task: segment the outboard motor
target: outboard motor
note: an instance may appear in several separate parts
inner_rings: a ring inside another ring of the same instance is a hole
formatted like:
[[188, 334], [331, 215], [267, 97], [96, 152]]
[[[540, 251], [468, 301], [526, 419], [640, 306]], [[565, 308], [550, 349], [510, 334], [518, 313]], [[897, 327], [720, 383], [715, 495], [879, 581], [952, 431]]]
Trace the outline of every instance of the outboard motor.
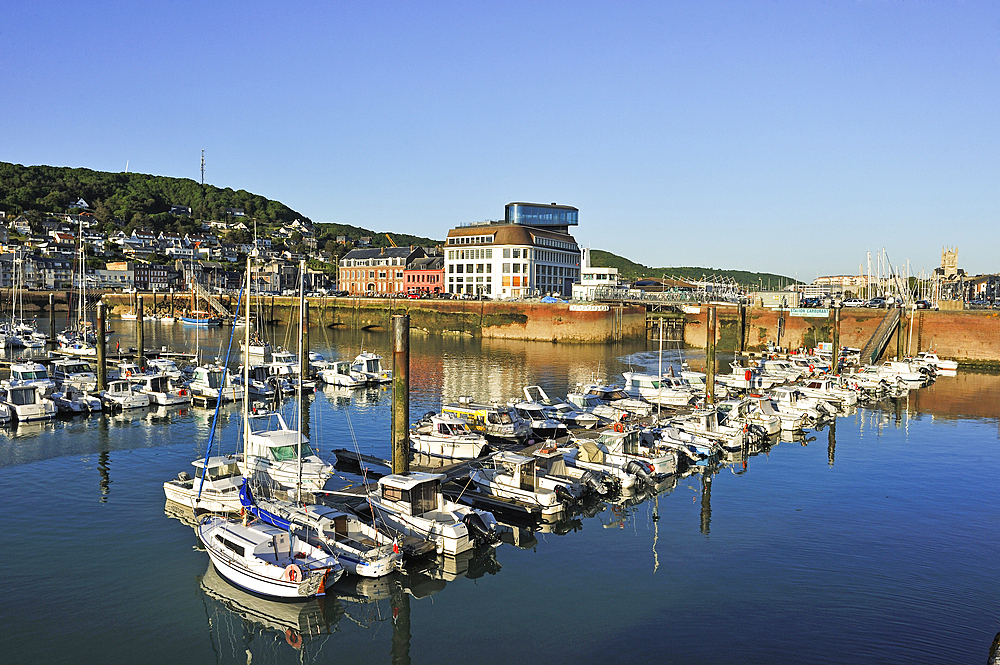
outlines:
[[557, 499], [567, 506], [577, 503], [577, 499], [570, 490], [562, 485], [556, 485], [554, 489]]
[[462, 520], [470, 533], [480, 544], [495, 544], [499, 542], [499, 535], [488, 528], [480, 516], [476, 513], [472, 512], [464, 516]]
[[612, 489], [606, 479], [605, 474], [601, 473], [601, 476], [590, 470], [585, 470], [580, 478], [580, 482], [592, 492], [603, 496], [609, 494]]
[[648, 486], [654, 484], [651, 475], [652, 471], [652, 467], [637, 460], [631, 460], [622, 468], [625, 472], [635, 476]]
[[187, 481], [191, 480], [191, 477], [188, 472], [184, 471], [182, 471], [178, 473], [178, 480], [183, 481]]

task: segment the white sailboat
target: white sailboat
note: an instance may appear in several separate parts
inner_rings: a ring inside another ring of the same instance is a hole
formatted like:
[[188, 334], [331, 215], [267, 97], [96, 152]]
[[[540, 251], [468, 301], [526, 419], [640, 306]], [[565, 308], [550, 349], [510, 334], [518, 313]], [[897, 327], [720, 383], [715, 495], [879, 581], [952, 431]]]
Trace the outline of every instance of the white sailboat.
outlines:
[[[333, 584], [344, 572], [336, 556], [313, 544], [307, 531], [294, 530], [289, 522], [276, 519], [271, 515], [267, 522], [260, 519], [250, 521], [251, 514], [259, 515], [245, 479], [241, 491], [241, 503], [251, 508], [239, 522], [216, 516], [207, 516], [198, 523], [197, 532], [217, 571], [231, 583], [249, 591], [274, 598], [303, 599], [325, 595], [327, 585]], [[245, 448], [249, 446], [250, 436], [249, 401], [243, 401], [243, 439]], [[251, 257], [247, 257], [247, 274], [249, 282]], [[248, 468], [243, 468], [244, 479], [248, 474]], [[245, 465], [249, 455], [243, 457]], [[246, 329], [249, 336], [249, 324]]]

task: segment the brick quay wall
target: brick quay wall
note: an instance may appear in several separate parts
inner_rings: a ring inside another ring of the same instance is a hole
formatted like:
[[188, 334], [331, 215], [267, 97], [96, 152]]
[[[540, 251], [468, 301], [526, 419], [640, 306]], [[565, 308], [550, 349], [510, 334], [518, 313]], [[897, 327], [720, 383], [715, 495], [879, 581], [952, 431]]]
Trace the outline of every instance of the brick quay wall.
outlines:
[[[916, 310], [907, 312], [903, 319], [904, 349], [913, 356], [920, 351], [933, 350], [943, 357], [955, 359], [965, 365], [1000, 369], [1000, 312], [987, 310], [947, 311]], [[833, 316], [819, 318], [791, 316], [786, 310], [783, 314], [785, 320], [781, 346], [788, 348], [811, 348], [818, 342], [832, 342]], [[840, 339], [843, 346], [860, 348], [868, 341], [887, 312], [883, 309], [843, 308], [841, 312]], [[763, 308], [747, 309], [747, 350], [763, 350], [769, 341], [777, 341], [779, 312]], [[734, 350], [738, 332], [738, 311], [736, 307], [717, 306], [718, 320], [717, 345], [722, 350]], [[706, 348], [706, 308], [702, 307], [700, 313], [685, 315], [685, 346], [697, 348]], [[888, 344], [887, 356], [895, 356], [896, 340], [895, 334]]]

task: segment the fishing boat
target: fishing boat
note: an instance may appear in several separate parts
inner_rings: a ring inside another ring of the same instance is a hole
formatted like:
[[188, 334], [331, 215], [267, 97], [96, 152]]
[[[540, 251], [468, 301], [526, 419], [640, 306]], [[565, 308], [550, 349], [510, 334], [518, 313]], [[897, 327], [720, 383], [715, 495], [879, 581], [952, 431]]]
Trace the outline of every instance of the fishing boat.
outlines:
[[531, 434], [530, 424], [520, 418], [512, 406], [495, 403], [488, 404], [476, 403], [468, 396], [462, 396], [457, 403], [446, 404], [442, 406], [442, 414], [449, 414], [465, 420], [473, 432], [481, 434], [490, 442], [507, 443], [523, 443]]
[[319, 378], [328, 385], [351, 388], [362, 387], [368, 384], [368, 377], [359, 372], [353, 371], [350, 361], [337, 361], [328, 364], [322, 369], [318, 373]]
[[64, 392], [69, 384], [87, 392], [96, 390], [97, 382], [96, 376], [89, 364], [82, 360], [75, 358], [63, 358], [52, 361], [53, 368], [52, 375], [53, 379]]
[[249, 434], [245, 443], [245, 472], [248, 477], [256, 478], [263, 483], [273, 483], [280, 490], [294, 489], [298, 486], [307, 491], [321, 490], [334, 471], [333, 464], [321, 460], [310, 447], [308, 439], [300, 432], [288, 427], [282, 415], [276, 411], [249, 415], [247, 419]]
[[190, 391], [182, 385], [175, 384], [175, 380], [164, 374], [143, 374], [132, 377], [131, 382], [142, 393], [148, 396], [152, 404], [167, 406], [190, 403], [192, 399]]
[[149, 396], [140, 392], [127, 378], [109, 382], [106, 390], [99, 393], [104, 408], [110, 410], [124, 410], [147, 407], [150, 403]]
[[209, 312], [202, 310], [190, 310], [185, 315], [180, 317], [183, 324], [188, 325], [207, 327], [221, 326], [222, 321], [221, 318], [212, 316]]
[[102, 408], [101, 400], [85, 392], [72, 383], [64, 384], [63, 390], [51, 394], [50, 398], [55, 404], [59, 413], [71, 415], [100, 412]]
[[391, 529], [407, 535], [423, 538], [434, 542], [438, 552], [454, 556], [480, 545], [490, 545], [499, 543], [498, 524], [491, 513], [459, 504], [446, 498], [443, 493], [441, 485], [446, 475], [421, 472], [412, 472], [405, 474], [392, 474], [380, 477], [376, 488], [368, 492], [367, 499], [375, 518]]
[[536, 462], [535, 471], [538, 478], [549, 478], [556, 482], [569, 483], [576, 483], [583, 487], [586, 494], [595, 494], [603, 497], [612, 495], [621, 490], [621, 481], [606, 471], [600, 470], [583, 469], [566, 464], [563, 449], [559, 449], [553, 442], [546, 442], [543, 446], [532, 453]]
[[487, 439], [480, 434], [472, 432], [465, 420], [450, 414], [436, 414], [430, 412], [409, 431], [410, 447], [417, 452], [437, 457], [460, 459], [472, 459], [480, 457], [488, 445]]
[[28, 385], [40, 388], [44, 394], [48, 394], [54, 391], [56, 387], [55, 381], [49, 377], [48, 372], [44, 365], [31, 361], [14, 362], [10, 366], [10, 378], [5, 380], [11, 385]]
[[188, 472], [180, 472], [176, 478], [164, 482], [163, 487], [166, 499], [194, 510], [220, 513], [239, 513], [242, 506], [239, 493], [243, 480], [236, 455], [211, 456], [206, 459], [193, 460], [194, 478]]
[[0, 401], [8, 407], [14, 418], [21, 422], [27, 422], [54, 418], [57, 413], [57, 407], [52, 400], [44, 397], [42, 389], [29, 385], [9, 385], [0, 387]]
[[564, 512], [582, 497], [581, 487], [576, 484], [576, 491], [569, 490], [564, 484], [550, 480], [547, 488], [535, 471], [536, 458], [521, 455], [508, 451], [499, 451], [482, 462], [473, 464], [469, 472], [469, 478], [476, 485], [480, 492], [502, 499], [511, 499], [539, 511], [543, 517], [551, 518]]
[[361, 352], [354, 360], [352, 364], [352, 370], [366, 376], [369, 382], [375, 384], [392, 383], [393, 374], [391, 369], [387, 369], [382, 366], [382, 356], [368, 352]]
[[236, 382], [227, 369], [217, 364], [209, 364], [196, 367], [192, 378], [187, 387], [195, 397], [199, 397], [209, 400], [220, 399], [224, 402], [238, 401], [244, 399], [244, 388]]

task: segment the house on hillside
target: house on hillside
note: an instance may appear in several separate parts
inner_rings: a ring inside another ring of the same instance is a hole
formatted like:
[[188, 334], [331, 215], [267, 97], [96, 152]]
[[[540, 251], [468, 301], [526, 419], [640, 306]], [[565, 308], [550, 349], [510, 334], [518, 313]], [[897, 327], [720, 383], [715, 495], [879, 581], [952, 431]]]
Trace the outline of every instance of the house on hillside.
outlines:
[[180, 216], [186, 216], [190, 217], [192, 213], [192, 209], [188, 206], [180, 205], [171, 205], [170, 210], [170, 214]]
[[69, 209], [89, 209], [89, 205], [83, 198], [79, 198], [75, 203], [71, 203], [66, 207]]

